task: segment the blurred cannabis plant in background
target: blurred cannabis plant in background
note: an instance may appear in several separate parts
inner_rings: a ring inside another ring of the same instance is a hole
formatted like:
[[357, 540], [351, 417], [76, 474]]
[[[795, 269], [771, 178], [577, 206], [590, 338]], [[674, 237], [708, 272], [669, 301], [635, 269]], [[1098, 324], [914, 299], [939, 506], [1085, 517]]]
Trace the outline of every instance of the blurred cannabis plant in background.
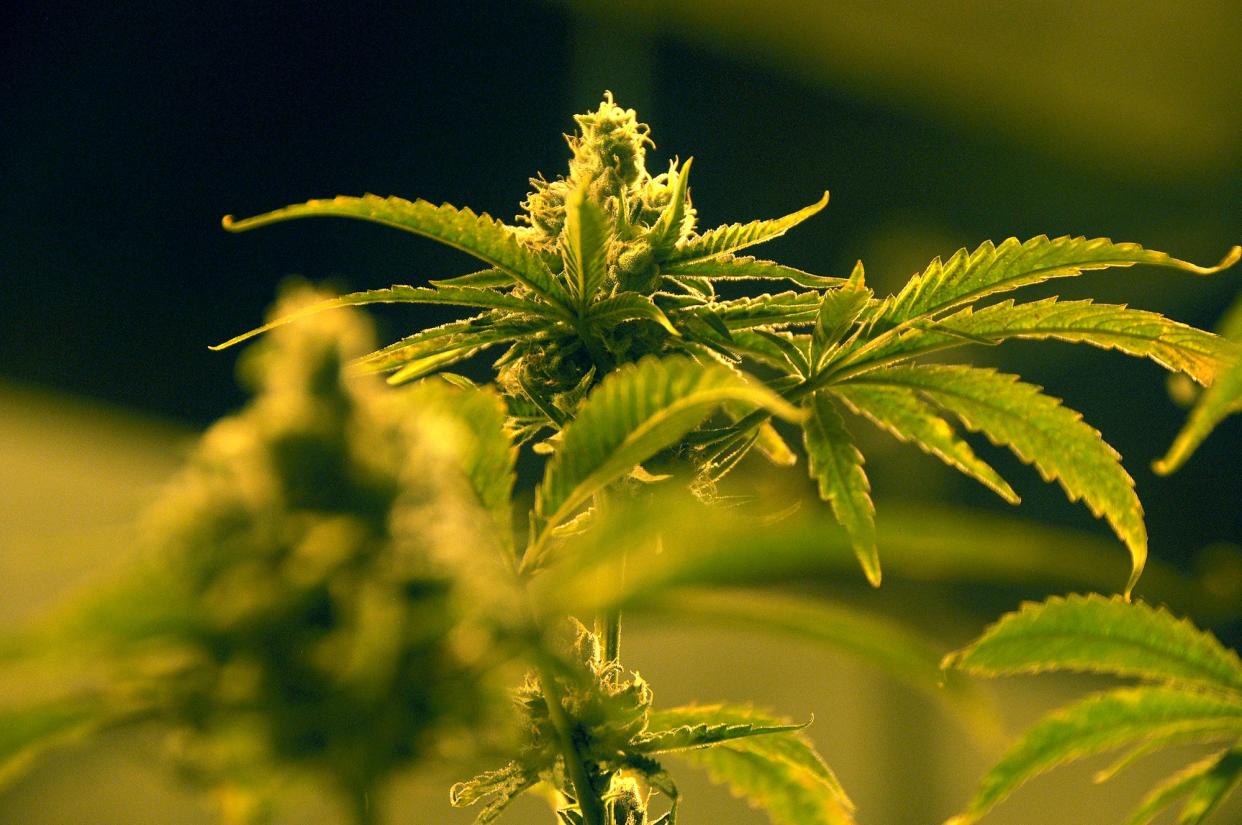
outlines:
[[[597, 110], [578, 116], [567, 177], [537, 178], [514, 227], [462, 208], [371, 195], [315, 200], [224, 225], [235, 232], [298, 217], [347, 216], [405, 229], [465, 251], [488, 266], [466, 276], [320, 299], [287, 298], [269, 323], [220, 346], [274, 332], [244, 363], [259, 394], [248, 410], [215, 426], [152, 522], [153, 571], [35, 631], [30, 648], [101, 645], [112, 675], [36, 712], [18, 711], [0, 755], [26, 754], [52, 737], [152, 718], [177, 731], [181, 761], [222, 794], [235, 821], [262, 821], [275, 779], [300, 773], [330, 777], [360, 824], [376, 821], [376, 797], [395, 770], [423, 761], [499, 756], [500, 766], [452, 787], [453, 805], [481, 805], [477, 822], [492, 822], [516, 796], [535, 789], [547, 796], [561, 825], [673, 825], [681, 796], [663, 760], [685, 758], [789, 825], [852, 823], [853, 805], [798, 723], [746, 706], [660, 707], [650, 685], [620, 661], [621, 611], [657, 609], [781, 625], [844, 644], [904, 675], [932, 670], [924, 641], [907, 628], [804, 599], [709, 589], [773, 580], [822, 567], [827, 556], [852, 550], [873, 586], [882, 580], [876, 518], [863, 461], [844, 414], [860, 416], [1017, 503], [1018, 495], [958, 432], [963, 427], [1009, 449], [1106, 521], [1130, 551], [1132, 572], [1122, 600], [1090, 597], [1026, 608], [947, 663], [979, 674], [1081, 667], [1143, 678], [1151, 708], [1123, 693], [1089, 703], [1090, 724], [1057, 728], [1053, 750], [1039, 727], [998, 767], [966, 814], [977, 818], [1025, 778], [1074, 757], [1140, 740], [1142, 748], [1186, 739], [1234, 742], [1242, 732], [1242, 664], [1208, 636], [1128, 598], [1148, 557], [1142, 508], [1119, 455], [1074, 411], [1015, 376], [963, 364], [925, 363], [924, 356], [1012, 339], [1060, 339], [1145, 357], [1210, 389], [1165, 467], [1172, 468], [1237, 400], [1238, 343], [1146, 311], [1084, 300], [988, 298], [1085, 271], [1142, 264], [1207, 275], [1238, 261], [1237, 246], [1215, 267], [1201, 267], [1134, 244], [1076, 237], [1012, 239], [934, 260], [894, 295], [876, 297], [860, 263], [846, 276], [817, 275], [739, 253], [783, 234], [824, 209], [829, 195], [787, 216], [700, 230], [689, 190], [690, 158], [654, 175], [647, 169], [648, 129], [607, 95]], [[780, 467], [798, 463], [787, 436], [797, 432], [816, 491], [843, 532], [769, 497], [742, 507], [720, 485], [753, 448]], [[355, 315], [322, 311], [376, 303], [453, 304], [479, 312], [374, 350]], [[1238, 778], [1242, 763], [1232, 750], [1179, 783], [1198, 799]], [[547, 457], [533, 491], [515, 490], [519, 447]], [[496, 347], [494, 379], [482, 384], [450, 369]], [[494, 697], [516, 668], [527, 670], [506, 714]], [[1053, 617], [1065, 644], [1040, 646], [1048, 630], [1023, 616]], [[781, 291], [735, 297], [739, 282], [781, 283]], [[992, 655], [1009, 638], [1022, 654]], [[402, 388], [382, 392], [375, 374]], [[969, 692], [950, 680], [945, 695]]]

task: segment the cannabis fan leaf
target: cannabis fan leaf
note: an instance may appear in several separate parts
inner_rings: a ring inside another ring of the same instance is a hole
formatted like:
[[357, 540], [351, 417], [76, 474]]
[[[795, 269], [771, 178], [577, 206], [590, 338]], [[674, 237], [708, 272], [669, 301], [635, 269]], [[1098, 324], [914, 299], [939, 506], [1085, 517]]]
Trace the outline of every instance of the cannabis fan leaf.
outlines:
[[1024, 782], [1063, 763], [1128, 746], [1135, 750], [1100, 778], [1107, 779], [1131, 761], [1165, 745], [1189, 742], [1222, 743], [1226, 749], [1172, 777], [1144, 800], [1128, 822], [1144, 823], [1180, 798], [1188, 796], [1179, 823], [1199, 823], [1242, 777], [1242, 661], [1210, 635], [1158, 608], [1093, 595], [1051, 599], [1042, 603], [1030, 603], [999, 621], [970, 646], [946, 658], [944, 665], [987, 676], [1064, 670], [1108, 674], [1139, 679], [1142, 685], [1099, 693], [1052, 714], [1034, 726], [985, 777], [965, 813], [952, 821], [956, 825], [974, 822]]

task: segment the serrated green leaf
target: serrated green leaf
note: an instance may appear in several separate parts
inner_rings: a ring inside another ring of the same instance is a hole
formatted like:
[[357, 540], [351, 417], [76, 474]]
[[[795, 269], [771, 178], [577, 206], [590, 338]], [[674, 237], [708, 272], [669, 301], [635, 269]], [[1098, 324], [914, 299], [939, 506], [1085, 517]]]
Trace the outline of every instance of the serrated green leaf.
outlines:
[[665, 275], [674, 276], [684, 275], [701, 277], [711, 280], [787, 280], [800, 286], [815, 289], [835, 288], [846, 282], [845, 278], [815, 275], [771, 261], [756, 259], [750, 256], [737, 256], [726, 254], [697, 262], [662, 265], [661, 270]]
[[635, 748], [645, 753], [663, 753], [714, 746], [730, 740], [805, 729], [808, 723], [794, 724], [761, 725], [750, 722], [743, 723], [717, 722], [699, 722], [694, 724], [686, 724], [670, 729], [644, 733], [629, 743]]
[[935, 408], [918, 396], [914, 390], [900, 387], [864, 386], [856, 383], [832, 386], [832, 393], [842, 399], [852, 411], [865, 417], [900, 440], [914, 444], [922, 450], [985, 485], [1011, 504], [1020, 504], [1020, 498], [1003, 478], [989, 465], [977, 456], [967, 442], [957, 436], [951, 424], [938, 414]]
[[809, 473], [816, 480], [820, 497], [831, 504], [834, 515], [850, 536], [854, 551], [868, 579], [874, 587], [880, 585], [881, 571], [875, 540], [875, 509], [870, 497], [870, 485], [863, 468], [864, 460], [830, 398], [823, 392], [813, 393], [806, 403], [809, 415], [803, 424], [804, 446], [808, 455]]
[[797, 420], [799, 412], [770, 390], [757, 383], [748, 383], [734, 372], [720, 365], [702, 365], [681, 357], [659, 359], [648, 357], [635, 364], [622, 366], [599, 383], [583, 403], [576, 418], [564, 428], [562, 446], [549, 463], [536, 497], [536, 513], [547, 530], [569, 516], [595, 493], [659, 451], [674, 444], [724, 402], [736, 402], [770, 410], [776, 415]]
[[662, 310], [647, 296], [632, 292], [624, 292], [594, 303], [589, 309], [587, 315], [588, 320], [594, 325], [607, 328], [628, 320], [648, 320], [657, 323], [672, 335], [680, 337], [681, 333], [671, 322]]
[[1131, 356], [1149, 358], [1169, 370], [1185, 373], [1200, 384], [1209, 384], [1238, 351], [1238, 347], [1223, 338], [1168, 319], [1158, 314], [1116, 305], [1098, 304], [1089, 300], [1069, 301], [1052, 298], [1018, 305], [1010, 299], [977, 311], [968, 307], [922, 329], [908, 329], [879, 346], [859, 346], [858, 353], [841, 361], [848, 364], [871, 362], [886, 363], [969, 343], [997, 344], [1010, 339], [1044, 340], [1054, 339], [1120, 351]]
[[1104, 517], [1130, 551], [1133, 571], [1124, 591], [1129, 594], [1146, 562], [1147, 536], [1140, 503], [1135, 493], [1133, 481], [1121, 465], [1119, 455], [1077, 413], [1061, 405], [1059, 400], [1040, 393], [1040, 388], [994, 370], [961, 366], [930, 365], [896, 367], [859, 376], [854, 383], [902, 387], [917, 390], [932, 402], [956, 415], [969, 429], [983, 433], [996, 444], [1009, 447], [1022, 461], [1033, 464], [1046, 481], [1058, 480], [1070, 501], [1082, 500], [1096, 517]]
[[418, 332], [353, 362], [354, 368], [364, 372], [385, 372], [394, 370], [417, 360], [466, 349], [480, 350], [501, 344], [524, 340], [546, 332], [553, 325], [543, 320], [499, 320], [489, 312], [470, 319], [446, 324]]
[[419, 385], [410, 397], [419, 412], [432, 411], [461, 425], [453, 435], [458, 445], [462, 469], [477, 499], [491, 518], [501, 546], [511, 554], [513, 550], [512, 494], [516, 478], [517, 449], [513, 443], [506, 405], [497, 392], [489, 387], [465, 390], [434, 384]]
[[1054, 239], [1042, 235], [1023, 242], [1011, 237], [997, 246], [988, 240], [971, 253], [962, 248], [946, 261], [935, 258], [924, 272], [913, 277], [901, 291], [888, 300], [880, 318], [882, 323], [892, 325], [975, 301], [985, 296], [1043, 282], [1055, 278], [1076, 276], [1084, 271], [1144, 264], [1165, 267], [1202, 275], [1218, 272], [1234, 264], [1242, 255], [1242, 247], [1234, 247], [1215, 267], [1201, 267], [1131, 243], [1114, 243], [1106, 238], [1062, 237]]
[[1242, 358], [1239, 358], [1234, 364], [1221, 373], [1214, 384], [1204, 391], [1178, 435], [1164, 457], [1154, 463], [1153, 468], [1158, 474], [1169, 475], [1183, 465], [1223, 419], [1234, 413], [1242, 412]]
[[1201, 693], [1168, 686], [1146, 686], [1099, 694], [1051, 714], [1026, 732], [1019, 741], [983, 779], [975, 796], [964, 813], [951, 821], [955, 825], [967, 825], [974, 822], [1026, 781], [1064, 763], [1124, 746], [1144, 739], [1186, 732], [1216, 733], [1225, 738], [1242, 736], [1242, 702], [1229, 700], [1218, 694]]
[[658, 259], [665, 256], [689, 229], [686, 225], [688, 181], [693, 158], [689, 157], [678, 171], [672, 172], [676, 176], [669, 202], [649, 234], [651, 245]]
[[565, 273], [578, 304], [580, 313], [588, 307], [607, 277], [607, 248], [610, 232], [607, 219], [597, 204], [589, 197], [587, 187], [582, 184], [572, 192], [565, 205], [565, 228], [561, 244]]
[[332, 199], [318, 199], [292, 205], [240, 221], [226, 215], [222, 222], [225, 229], [238, 232], [288, 220], [308, 217], [329, 216], [359, 219], [387, 225], [422, 235], [472, 255], [508, 273], [549, 302], [566, 310], [571, 305], [564, 289], [557, 283], [541, 257], [534, 251], [521, 243], [511, 229], [485, 213], [477, 214], [467, 208], [460, 209], [449, 204], [436, 206], [422, 199], [411, 201], [397, 197], [383, 197], [367, 194], [361, 197], [338, 196]]
[[[825, 191], [820, 200], [800, 210], [780, 218], [754, 221], [744, 224], [723, 225], [682, 242], [661, 263], [663, 270], [665, 263], [669, 266], [689, 264], [740, 250], [776, 238], [821, 211], [828, 203], [829, 193]], [[682, 269], [678, 274], [691, 274]]]
[[1218, 760], [1203, 776], [1188, 798], [1179, 815], [1178, 825], [1200, 825], [1220, 804], [1232, 791], [1242, 778], [1242, 747], [1235, 747]]
[[[774, 825], [848, 825], [853, 823], [853, 806], [836, 776], [819, 755], [805, 734], [798, 730], [724, 741], [714, 747], [673, 752], [673, 756], [706, 768], [713, 781], [729, 785], [733, 791], [765, 809]], [[788, 721], [745, 707], [718, 705], [694, 705], [652, 712], [649, 725], [658, 729], [670, 729], [707, 723], [721, 723], [777, 727]]]
[[788, 291], [780, 293], [746, 297], [686, 308], [677, 314], [701, 316], [713, 314], [731, 331], [761, 327], [773, 328], [798, 324], [813, 324], [820, 306], [820, 294], [813, 292], [800, 293]]
[[787, 333], [762, 330], [740, 330], [731, 334], [727, 349], [735, 356], [742, 356], [775, 368], [784, 373], [796, 375], [804, 375], [808, 366], [796, 340], [792, 339]]
[[1195, 762], [1170, 776], [1155, 786], [1143, 799], [1127, 820], [1125, 825], [1147, 825], [1165, 809], [1181, 798], [1188, 795], [1200, 782], [1203, 778], [1221, 759], [1226, 752], [1222, 751]]
[[829, 348], [838, 343], [859, 317], [873, 296], [872, 291], [864, 286], [863, 265], [859, 261], [849, 282], [839, 288], [825, 291], [818, 310], [810, 345], [810, 362], [816, 372], [822, 367], [824, 358]]
[[388, 303], [441, 304], [481, 308], [504, 309], [550, 320], [564, 319], [566, 314], [549, 305], [527, 300], [487, 289], [460, 287], [427, 288], [404, 285], [395, 285], [390, 287], [347, 294], [312, 304], [209, 348], [214, 351], [222, 350], [274, 329], [324, 311], [348, 307]]
[[978, 675], [998, 675], [1059, 670], [1105, 673], [1163, 683], [1192, 685], [1235, 692], [1242, 698], [1242, 661], [1207, 632], [1199, 630], [1185, 620], [1179, 620], [1161, 608], [1092, 594], [1054, 597], [1040, 603], [1025, 603], [1019, 610], [1003, 617], [968, 647], [946, 658], [945, 667], [956, 667]]

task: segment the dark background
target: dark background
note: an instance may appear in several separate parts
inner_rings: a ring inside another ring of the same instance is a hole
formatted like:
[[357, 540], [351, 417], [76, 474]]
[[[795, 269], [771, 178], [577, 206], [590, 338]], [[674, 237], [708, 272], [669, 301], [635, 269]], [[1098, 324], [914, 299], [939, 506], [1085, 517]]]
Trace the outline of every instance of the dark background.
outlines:
[[[282, 279], [293, 274], [355, 289], [469, 272], [471, 260], [416, 237], [353, 222], [307, 221], [234, 237], [218, 228], [223, 213], [245, 215], [308, 198], [367, 191], [449, 201], [511, 220], [534, 172], [557, 175], [567, 160], [560, 134], [608, 88], [654, 128], [656, 169], [674, 155], [696, 155], [693, 195], [705, 225], [783, 214], [833, 190], [828, 211], [768, 249], [775, 258], [824, 274], [842, 274], [861, 256], [873, 285], [891, 290], [933, 256], [989, 238], [1071, 233], [1133, 240], [1208, 264], [1242, 238], [1238, 121], [1237, 20], [1227, 3], [1190, 3], [1166, 19], [1116, 5], [1079, 13], [1072, 5], [1021, 3], [987, 14], [969, 4], [841, 5], [839, 14], [782, 0], [747, 18], [736, 3], [636, 3], [605, 14], [592, 4], [496, 2], [429, 4], [165, 4], [25, 5], [0, 28], [0, 376], [201, 425], [242, 403], [232, 375], [236, 353], [210, 353], [206, 347], [258, 323]], [[1147, 469], [1174, 435], [1185, 413], [1168, 399], [1159, 369], [1112, 354], [1054, 344], [1018, 344], [975, 357], [1022, 373], [1082, 411], [1125, 456], [1149, 512], [1153, 554], [1186, 563], [1200, 547], [1242, 537], [1242, 426], [1229, 421], [1178, 477], [1160, 480]], [[1123, 269], [1057, 285], [1056, 293], [1123, 301], [1210, 327], [1242, 285], [1237, 271], [1210, 280]], [[879, 496], [994, 506], [985, 491], [941, 473], [931, 459], [876, 439], [870, 469]], [[1029, 470], [982, 444], [1026, 500], [1024, 515], [1105, 531]], [[445, 316], [400, 307], [377, 313], [389, 338]]]

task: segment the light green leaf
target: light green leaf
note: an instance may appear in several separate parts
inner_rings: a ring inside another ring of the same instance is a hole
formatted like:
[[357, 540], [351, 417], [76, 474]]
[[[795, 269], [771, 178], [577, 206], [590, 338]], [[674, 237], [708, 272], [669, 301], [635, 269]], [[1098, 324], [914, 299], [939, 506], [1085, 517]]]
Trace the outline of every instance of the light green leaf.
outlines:
[[1144, 797], [1139, 806], [1126, 821], [1126, 825], [1147, 825], [1164, 810], [1179, 799], [1188, 795], [1224, 756], [1225, 752], [1221, 751], [1195, 762], [1170, 776], [1158, 784]]
[[811, 340], [810, 362], [813, 366], [813, 372], [817, 372], [823, 366], [823, 359], [830, 347], [838, 343], [864, 310], [874, 293], [864, 285], [864, 270], [860, 260], [847, 283], [839, 288], [825, 290], [819, 307]]
[[1053, 339], [1117, 350], [1132, 356], [1149, 358], [1169, 370], [1185, 373], [1201, 384], [1210, 384], [1218, 373], [1239, 351], [1238, 347], [1223, 338], [1168, 319], [1158, 314], [1116, 305], [1097, 304], [1089, 300], [1067, 301], [1051, 298], [1017, 305], [1010, 299], [977, 311], [968, 307], [923, 329], [910, 329], [895, 336], [882, 346], [867, 349], [864, 358], [846, 358], [848, 362], [886, 362], [971, 343], [998, 343], [1011, 339], [1043, 340]]
[[809, 368], [805, 355], [798, 346], [799, 340], [805, 340], [805, 335], [800, 339], [795, 339], [785, 332], [772, 332], [765, 330], [739, 330], [731, 334], [728, 349], [735, 354], [766, 364], [788, 374], [804, 375]]
[[[663, 268], [697, 262], [765, 242], [778, 237], [822, 210], [828, 203], [829, 195], [826, 191], [818, 202], [778, 219], [758, 220], [743, 224], [723, 225], [691, 238], [679, 244], [667, 258], [660, 262]], [[681, 270], [672, 274], [697, 274]]]
[[730, 331], [760, 327], [778, 327], [796, 324], [813, 324], [820, 306], [820, 294], [815, 292], [799, 293], [788, 291], [773, 295], [767, 294], [711, 303], [682, 310], [678, 313], [699, 316], [709, 313], [714, 314]]
[[561, 243], [562, 254], [565, 270], [572, 292], [577, 299], [580, 312], [586, 309], [604, 282], [607, 274], [607, 249], [610, 232], [607, 219], [596, 203], [590, 198], [586, 185], [580, 185], [570, 195], [565, 204], [565, 228]]
[[[796, 729], [783, 732], [724, 741], [714, 747], [672, 752], [673, 756], [705, 768], [713, 781], [729, 785], [735, 794], [748, 798], [754, 804], [765, 809], [774, 825], [851, 825], [853, 807], [835, 775], [818, 754], [806, 735]], [[656, 711], [651, 714], [650, 725], [660, 730], [705, 723], [726, 723], [745, 725], [779, 726], [788, 722], [745, 706], [701, 705]]]
[[975, 301], [985, 296], [1043, 282], [1055, 278], [1076, 276], [1084, 271], [1144, 264], [1171, 268], [1202, 275], [1212, 274], [1233, 265], [1242, 255], [1242, 247], [1234, 247], [1218, 265], [1206, 268], [1173, 258], [1165, 253], [1146, 249], [1134, 243], [1114, 243], [1106, 238], [1061, 237], [1053, 239], [1040, 235], [1023, 243], [1011, 237], [997, 246], [988, 240], [971, 253], [962, 248], [946, 261], [935, 258], [923, 273], [913, 277], [899, 293], [889, 299], [880, 317], [883, 323], [892, 325]]
[[416, 388], [410, 397], [418, 412], [422, 413], [431, 411], [460, 425], [453, 434], [459, 445], [462, 468], [479, 502], [492, 519], [501, 546], [512, 554], [513, 547], [512, 493], [516, 478], [515, 465], [518, 451], [513, 443], [506, 405], [497, 392], [490, 388], [464, 390], [435, 383], [426, 383]]
[[958, 436], [950, 423], [940, 416], [934, 407], [919, 397], [916, 391], [904, 387], [866, 386], [856, 383], [832, 386], [831, 390], [856, 413], [864, 416], [900, 440], [914, 444], [927, 453], [985, 485], [1011, 504], [1018, 504], [1020, 499], [1007, 482], [989, 465], [977, 456], [969, 444]]
[[726, 254], [696, 262], [661, 265], [661, 270], [664, 274], [672, 276], [682, 275], [702, 277], [712, 280], [787, 280], [800, 286], [815, 289], [824, 289], [837, 287], [845, 283], [846, 279], [837, 277], [819, 276], [767, 260], [761, 260], [748, 256], [737, 256]]
[[672, 172], [676, 176], [669, 202], [648, 235], [658, 259], [665, 256], [685, 234], [692, 230], [687, 225], [687, 198], [689, 174], [693, 160], [690, 156], [682, 165], [680, 169]]
[[612, 297], [596, 302], [589, 308], [587, 317], [591, 324], [606, 328], [614, 326], [624, 321], [641, 319], [655, 322], [671, 334], [679, 337], [681, 334], [661, 309], [653, 303], [650, 297], [633, 292], [623, 292]]
[[1054, 597], [1040, 603], [1026, 603], [1018, 611], [1006, 615], [969, 646], [945, 658], [945, 667], [956, 667], [978, 675], [999, 675], [1060, 670], [1106, 673], [1157, 682], [1192, 685], [1235, 692], [1242, 698], [1242, 663], [1236, 653], [1223, 647], [1211, 634], [1158, 608], [1093, 594]]
[[642, 734], [629, 744], [643, 753], [655, 754], [714, 746], [730, 740], [800, 730], [810, 723], [765, 725], [748, 722], [744, 723], [716, 722], [699, 722], [692, 724], [684, 724], [675, 728]]
[[1166, 455], [1154, 463], [1153, 468], [1159, 474], [1166, 475], [1175, 471], [1184, 464], [1223, 419], [1232, 413], [1242, 412], [1242, 357], [1223, 372], [1212, 386], [1205, 390], [1193, 409], [1186, 423], [1178, 434]]
[[356, 292], [307, 305], [296, 311], [209, 348], [215, 351], [224, 349], [274, 329], [324, 311], [346, 307], [387, 303], [437, 304], [504, 309], [553, 320], [566, 318], [566, 314], [552, 306], [531, 301], [487, 289], [468, 287], [427, 288], [404, 285], [396, 285], [387, 288]]
[[827, 393], [817, 392], [810, 397], [806, 404], [809, 414], [803, 425], [804, 445], [808, 455], [810, 475], [817, 481], [820, 498], [830, 503], [835, 517], [850, 536], [853, 548], [871, 585], [880, 586], [881, 570], [876, 546], [875, 529], [875, 510], [869, 494], [870, 485], [863, 468], [864, 458], [856, 446], [841, 417]]
[[1164, 686], [1147, 686], [1099, 694], [1051, 714], [1026, 732], [1019, 741], [983, 779], [975, 796], [964, 813], [951, 821], [955, 825], [967, 825], [976, 821], [1011, 792], [1030, 779], [1064, 763], [1154, 737], [1193, 732], [1216, 734], [1223, 738], [1242, 736], [1242, 701], [1228, 699], [1216, 694], [1202, 693]]
[[681, 357], [659, 359], [648, 357], [635, 364], [625, 365], [606, 377], [584, 401], [576, 418], [565, 427], [561, 447], [549, 462], [536, 499], [536, 512], [546, 530], [563, 521], [595, 493], [665, 448], [673, 445], [723, 403], [736, 402], [766, 409], [778, 415], [795, 420], [801, 416], [798, 411], [770, 390], [757, 383], [748, 383], [733, 371], [720, 365], [702, 365]]
[[1178, 825], [1200, 825], [1232, 791], [1242, 778], [1242, 747], [1235, 747], [1220, 758], [1202, 778], [1187, 800], [1179, 816]]
[[449, 204], [436, 206], [422, 199], [411, 201], [396, 197], [384, 197], [368, 194], [361, 197], [338, 196], [332, 199], [316, 199], [238, 221], [227, 215], [222, 222], [225, 229], [238, 232], [288, 220], [307, 217], [332, 216], [367, 220], [419, 234], [470, 254], [508, 273], [546, 300], [564, 309], [570, 308], [568, 297], [537, 253], [521, 243], [511, 229], [486, 214], [477, 214], [467, 208], [459, 209]]
[[353, 367], [363, 372], [385, 372], [397, 369], [414, 361], [466, 349], [481, 350], [495, 345], [527, 339], [544, 333], [554, 325], [543, 319], [528, 320], [501, 319], [489, 312], [472, 318], [422, 330], [354, 361]]
[[1021, 460], [1033, 464], [1046, 481], [1058, 481], [1071, 501], [1082, 500], [1096, 517], [1104, 517], [1130, 551], [1133, 571], [1124, 591], [1130, 593], [1146, 562], [1147, 538], [1142, 509], [1131, 478], [1121, 465], [1119, 455], [1077, 413], [1061, 405], [1059, 400], [1040, 393], [1040, 388], [994, 370], [960, 366], [930, 365], [892, 368], [859, 376], [854, 383], [915, 389], [937, 405], [955, 414], [970, 430], [982, 432], [996, 444], [1009, 447]]

